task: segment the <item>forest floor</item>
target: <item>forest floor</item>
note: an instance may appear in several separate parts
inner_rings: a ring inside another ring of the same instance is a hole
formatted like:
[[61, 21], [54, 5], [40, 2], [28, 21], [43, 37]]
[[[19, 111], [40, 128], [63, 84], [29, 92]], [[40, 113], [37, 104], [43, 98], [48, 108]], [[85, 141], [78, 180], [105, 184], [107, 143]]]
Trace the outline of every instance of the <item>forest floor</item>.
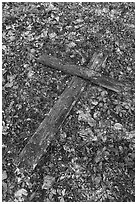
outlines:
[[[135, 201], [135, 107], [134, 84], [135, 76], [135, 3], [45, 3], [5, 3], [2, 4], [2, 72], [3, 76], [2, 81], [2, 95], [3, 133], [2, 142], [3, 158], [2, 162], [3, 168], [2, 182], [3, 188], [3, 201], [12, 202], [25, 202], [29, 201], [40, 202], [71, 202], [90, 201], [128, 202]], [[57, 100], [68, 84], [72, 77], [68, 76], [61, 72], [53, 70], [49, 67], [38, 64], [35, 59], [45, 52], [68, 62], [79, 65], [86, 63], [97, 50], [109, 50], [109, 55], [107, 59], [106, 66], [101, 68], [100, 73], [118, 80], [123, 80], [132, 85], [132, 89], [131, 93], [119, 94], [111, 91], [88, 83], [79, 100], [68, 116], [59, 132], [49, 146], [46, 155], [43, 156], [40, 162], [31, 174], [25, 174], [18, 168], [14, 165], [14, 160], [19, 154]]]

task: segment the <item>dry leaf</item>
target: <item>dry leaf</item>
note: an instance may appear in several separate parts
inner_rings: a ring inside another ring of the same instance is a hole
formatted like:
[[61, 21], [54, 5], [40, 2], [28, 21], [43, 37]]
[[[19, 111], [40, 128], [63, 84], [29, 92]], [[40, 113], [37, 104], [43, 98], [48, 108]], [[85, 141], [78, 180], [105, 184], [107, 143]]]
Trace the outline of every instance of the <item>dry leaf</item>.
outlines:
[[4, 193], [7, 192], [7, 183], [3, 182], [2, 183], [2, 189]]
[[49, 36], [50, 39], [52, 39], [56, 37], [56, 33], [50, 33]]
[[70, 42], [70, 43], [66, 45], [70, 48], [77, 46], [76, 45], [74, 42]]
[[53, 184], [55, 180], [55, 178], [51, 176], [48, 175], [44, 177], [44, 181], [43, 184], [42, 189], [47, 189], [51, 188], [51, 187]]
[[86, 113], [82, 112], [84, 111], [78, 110], [77, 113], [79, 114], [78, 119], [79, 121], [83, 121], [88, 123], [91, 127], [95, 126], [96, 124], [95, 120], [93, 119], [90, 113], [91, 112], [86, 111]]
[[3, 180], [7, 179], [7, 175], [6, 171], [3, 171], [2, 174], [2, 180]]
[[114, 129], [119, 130], [123, 128], [122, 124], [118, 123], [115, 123], [114, 128]]
[[23, 196], [27, 196], [28, 194], [28, 192], [24, 189], [23, 188], [21, 189], [16, 192], [15, 193], [15, 197], [18, 198]]

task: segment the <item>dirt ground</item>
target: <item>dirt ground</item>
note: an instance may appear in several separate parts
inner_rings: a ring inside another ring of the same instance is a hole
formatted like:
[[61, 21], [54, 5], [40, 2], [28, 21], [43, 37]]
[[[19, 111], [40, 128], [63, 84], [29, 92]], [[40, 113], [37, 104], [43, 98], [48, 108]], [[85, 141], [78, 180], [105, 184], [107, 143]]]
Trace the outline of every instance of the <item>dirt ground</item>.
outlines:
[[[2, 194], [4, 202], [25, 202], [29, 201], [34, 202], [78, 202], [82, 201], [99, 202], [131, 202], [135, 201], [135, 100], [134, 92], [135, 68], [135, 3], [45, 3], [18, 3], [4, 2], [2, 6], [2, 72], [3, 76], [2, 81], [2, 100], [3, 128], [2, 145], [3, 157], [2, 164], [3, 168], [2, 183], [3, 189]], [[68, 116], [59, 132], [49, 146], [48, 150], [32, 173], [23, 172], [14, 164], [14, 160], [19, 154], [57, 100], [68, 84], [72, 77], [65, 74], [60, 71], [53, 70], [36, 62], [36, 58], [45, 52], [61, 59], [65, 62], [81, 65], [88, 62], [94, 53], [99, 50], [108, 50], [109, 54], [107, 59], [106, 66], [101, 68], [100, 72], [105, 75], [111, 77], [120, 81], [123, 80], [132, 87], [130, 92], [119, 94], [87, 82], [87, 86], [81, 95], [77, 103]]]

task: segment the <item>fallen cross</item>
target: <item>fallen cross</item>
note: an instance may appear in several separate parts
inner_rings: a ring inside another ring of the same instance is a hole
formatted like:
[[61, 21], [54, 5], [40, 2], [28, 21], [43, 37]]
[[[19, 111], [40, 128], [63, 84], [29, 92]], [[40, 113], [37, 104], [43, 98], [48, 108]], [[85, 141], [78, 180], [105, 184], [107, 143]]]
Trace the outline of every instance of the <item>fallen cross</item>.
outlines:
[[98, 66], [101, 66], [101, 62], [97, 61], [104, 58], [104, 63], [106, 60], [107, 56], [107, 52], [103, 52], [105, 53], [98, 53], [98, 57], [97, 58], [97, 53], [94, 54], [90, 62], [91, 65], [92, 63], [90, 70], [89, 67], [78, 66], [76, 65], [65, 64], [60, 60], [57, 58], [45, 54], [40, 57], [37, 61], [47, 66], [49, 66], [54, 69], [60, 70], [68, 74], [78, 76], [84, 79], [88, 80], [92, 83], [94, 83], [98, 85], [116, 92], [122, 92], [126, 91], [131, 88], [126, 84], [124, 82], [120, 82], [109, 77], [103, 76], [98, 72], [93, 70], [95, 70], [95, 67], [97, 62]]
[[34, 169], [40, 160], [42, 156], [46, 153], [47, 148], [68, 115], [70, 111], [77, 101], [80, 95], [84, 89], [86, 85], [86, 80], [91, 81], [91, 82], [116, 92], [121, 92], [126, 90], [126, 86], [122, 83], [101, 75], [93, 70], [97, 69], [102, 66], [106, 59], [107, 55], [100, 52], [101, 53], [95, 53], [92, 58], [87, 68], [80, 66], [65, 64], [60, 60], [54, 57], [46, 55], [41, 56], [37, 61], [41, 63], [52, 68], [58, 69], [63, 71], [71, 75], [74, 75], [72, 79], [53, 107], [47, 115], [31, 138], [26, 145], [19, 155], [15, 162], [17, 166], [26, 170], [30, 171]]

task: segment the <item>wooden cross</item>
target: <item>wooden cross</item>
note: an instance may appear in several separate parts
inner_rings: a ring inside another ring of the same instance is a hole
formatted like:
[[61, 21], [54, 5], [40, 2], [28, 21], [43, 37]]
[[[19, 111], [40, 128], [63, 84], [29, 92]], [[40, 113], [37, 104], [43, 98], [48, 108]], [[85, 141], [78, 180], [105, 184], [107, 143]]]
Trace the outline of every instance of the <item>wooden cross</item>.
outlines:
[[19, 167], [24, 169], [30, 172], [34, 169], [40, 160], [42, 155], [46, 153], [47, 148], [56, 134], [72, 108], [74, 106], [80, 95], [83, 91], [86, 85], [87, 80], [91, 82], [118, 93], [127, 91], [130, 87], [126, 85], [121, 82], [116, 81], [108, 77], [103, 76], [95, 70], [104, 65], [107, 57], [107, 53], [98, 52], [94, 54], [90, 62], [87, 67], [77, 66], [75, 65], [65, 64], [60, 60], [54, 57], [45, 54], [41, 56], [41, 57], [37, 59], [38, 62], [50, 67], [56, 69], [60, 70], [71, 75], [73, 75], [72, 79], [53, 107], [42, 122], [38, 128], [19, 155], [15, 160], [15, 164]]

